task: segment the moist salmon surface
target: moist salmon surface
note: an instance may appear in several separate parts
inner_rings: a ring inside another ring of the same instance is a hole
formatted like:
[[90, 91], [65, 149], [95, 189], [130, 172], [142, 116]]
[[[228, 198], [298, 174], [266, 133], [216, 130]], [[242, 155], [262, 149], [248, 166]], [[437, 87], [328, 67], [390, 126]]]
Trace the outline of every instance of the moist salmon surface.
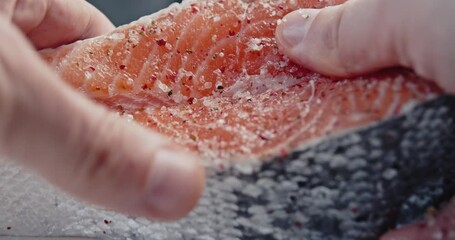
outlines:
[[274, 38], [275, 28], [285, 14], [300, 8], [319, 8], [344, 2], [340, 0], [327, 1], [309, 0], [188, 0], [180, 4], [174, 4], [167, 9], [119, 28], [108, 35], [78, 42], [55, 49], [43, 50], [40, 55], [55, 69], [59, 76], [78, 90], [122, 115], [171, 138], [175, 143], [197, 152], [208, 159], [244, 160], [253, 159], [263, 159], [274, 156], [284, 155], [303, 144], [375, 123], [398, 115], [408, 108], [442, 93], [434, 83], [419, 78], [405, 70], [390, 70], [362, 77], [346, 79], [326, 77], [308, 70], [294, 63], [280, 53]]

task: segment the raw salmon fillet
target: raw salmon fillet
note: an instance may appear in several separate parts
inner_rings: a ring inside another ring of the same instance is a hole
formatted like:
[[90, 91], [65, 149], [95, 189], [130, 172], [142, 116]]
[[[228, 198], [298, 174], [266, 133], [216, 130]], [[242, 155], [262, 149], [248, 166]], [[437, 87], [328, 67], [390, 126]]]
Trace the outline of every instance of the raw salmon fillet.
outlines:
[[120, 28], [108, 35], [79, 42], [53, 50], [44, 50], [42, 55], [62, 78], [75, 88], [123, 115], [170, 137], [176, 142], [200, 153], [210, 159], [256, 159], [285, 154], [301, 145], [328, 136], [369, 125], [375, 122], [398, 115], [407, 107], [431, 98], [442, 91], [433, 83], [423, 80], [404, 70], [393, 70], [354, 79], [339, 79], [322, 76], [293, 63], [279, 52], [274, 37], [274, 31], [281, 18], [291, 11], [301, 8], [318, 8], [343, 2], [343, 0], [324, 1], [313, 0], [200, 0], [184, 2]]
[[[275, 27], [286, 13], [302, 7], [321, 7], [344, 2], [317, 0], [189, 0], [120, 28], [108, 35], [79, 42], [56, 49], [43, 51], [42, 55], [63, 79], [88, 96], [126, 117], [172, 138], [175, 142], [200, 153], [208, 159], [207, 186], [198, 206], [188, 217], [177, 223], [156, 223], [104, 211], [77, 202], [59, 193], [17, 168], [0, 165], [0, 236], [77, 236], [101, 239], [132, 239], [139, 240], [160, 239], [193, 240], [209, 239], [264, 240], [375, 240], [388, 230], [420, 219], [428, 207], [441, 202], [455, 194], [455, 97], [446, 96], [434, 83], [420, 79], [409, 71], [396, 69], [352, 79], [339, 79], [322, 76], [293, 63], [278, 51], [274, 37]], [[262, 162], [245, 161], [258, 159], [270, 159]]]

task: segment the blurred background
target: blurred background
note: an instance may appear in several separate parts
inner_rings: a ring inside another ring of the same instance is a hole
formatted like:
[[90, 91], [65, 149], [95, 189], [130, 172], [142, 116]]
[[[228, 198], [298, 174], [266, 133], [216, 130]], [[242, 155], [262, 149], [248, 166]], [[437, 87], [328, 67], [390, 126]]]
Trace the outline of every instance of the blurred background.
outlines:
[[107, 15], [116, 26], [122, 25], [133, 21], [143, 16], [151, 14], [168, 6], [172, 3], [179, 0], [87, 0], [94, 5]]

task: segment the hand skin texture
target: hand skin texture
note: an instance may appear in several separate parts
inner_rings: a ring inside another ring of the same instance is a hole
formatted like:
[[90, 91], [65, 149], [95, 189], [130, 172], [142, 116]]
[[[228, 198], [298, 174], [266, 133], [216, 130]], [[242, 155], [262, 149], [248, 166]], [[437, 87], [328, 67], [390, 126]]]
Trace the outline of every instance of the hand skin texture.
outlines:
[[[315, 71], [332, 76], [349, 77], [389, 67], [400, 66], [412, 69], [423, 78], [434, 80], [449, 93], [455, 94], [455, 1], [451, 0], [350, 0], [344, 4], [319, 10], [315, 9], [302, 9], [288, 14], [277, 28], [276, 33], [277, 42], [282, 52], [298, 63]], [[431, 217], [423, 223], [405, 227], [397, 231], [393, 231], [383, 236], [380, 240], [442, 240], [455, 239], [455, 199], [435, 217]]]
[[63, 189], [86, 201], [128, 214], [163, 220], [175, 220], [187, 214], [195, 205], [203, 189], [205, 180], [204, 169], [195, 157], [174, 147], [167, 139], [158, 134], [122, 119], [101, 106], [89, 100], [72, 89], [56, 76], [39, 57], [36, 50], [60, 45], [110, 32], [114, 27], [107, 18], [91, 5], [83, 0], [0, 0], [0, 33], [2, 40], [0, 46], [0, 154], [14, 160], [36, 172]]

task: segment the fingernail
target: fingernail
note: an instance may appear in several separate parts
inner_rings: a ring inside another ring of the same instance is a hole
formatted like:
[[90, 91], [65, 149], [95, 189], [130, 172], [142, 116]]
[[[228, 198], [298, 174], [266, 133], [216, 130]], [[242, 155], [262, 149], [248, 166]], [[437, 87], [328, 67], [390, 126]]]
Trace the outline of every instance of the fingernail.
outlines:
[[174, 151], [171, 149], [161, 149], [156, 153], [152, 173], [150, 186], [149, 205], [157, 214], [159, 218], [171, 220], [177, 219], [185, 214], [194, 207], [198, 198], [202, 191], [201, 166], [191, 154], [184, 154], [179, 151]]
[[279, 27], [281, 30], [280, 39], [284, 45], [291, 48], [297, 45], [303, 41], [309, 30], [313, 21], [317, 15], [320, 11], [320, 9], [300, 9], [289, 14], [283, 18], [282, 22]]

